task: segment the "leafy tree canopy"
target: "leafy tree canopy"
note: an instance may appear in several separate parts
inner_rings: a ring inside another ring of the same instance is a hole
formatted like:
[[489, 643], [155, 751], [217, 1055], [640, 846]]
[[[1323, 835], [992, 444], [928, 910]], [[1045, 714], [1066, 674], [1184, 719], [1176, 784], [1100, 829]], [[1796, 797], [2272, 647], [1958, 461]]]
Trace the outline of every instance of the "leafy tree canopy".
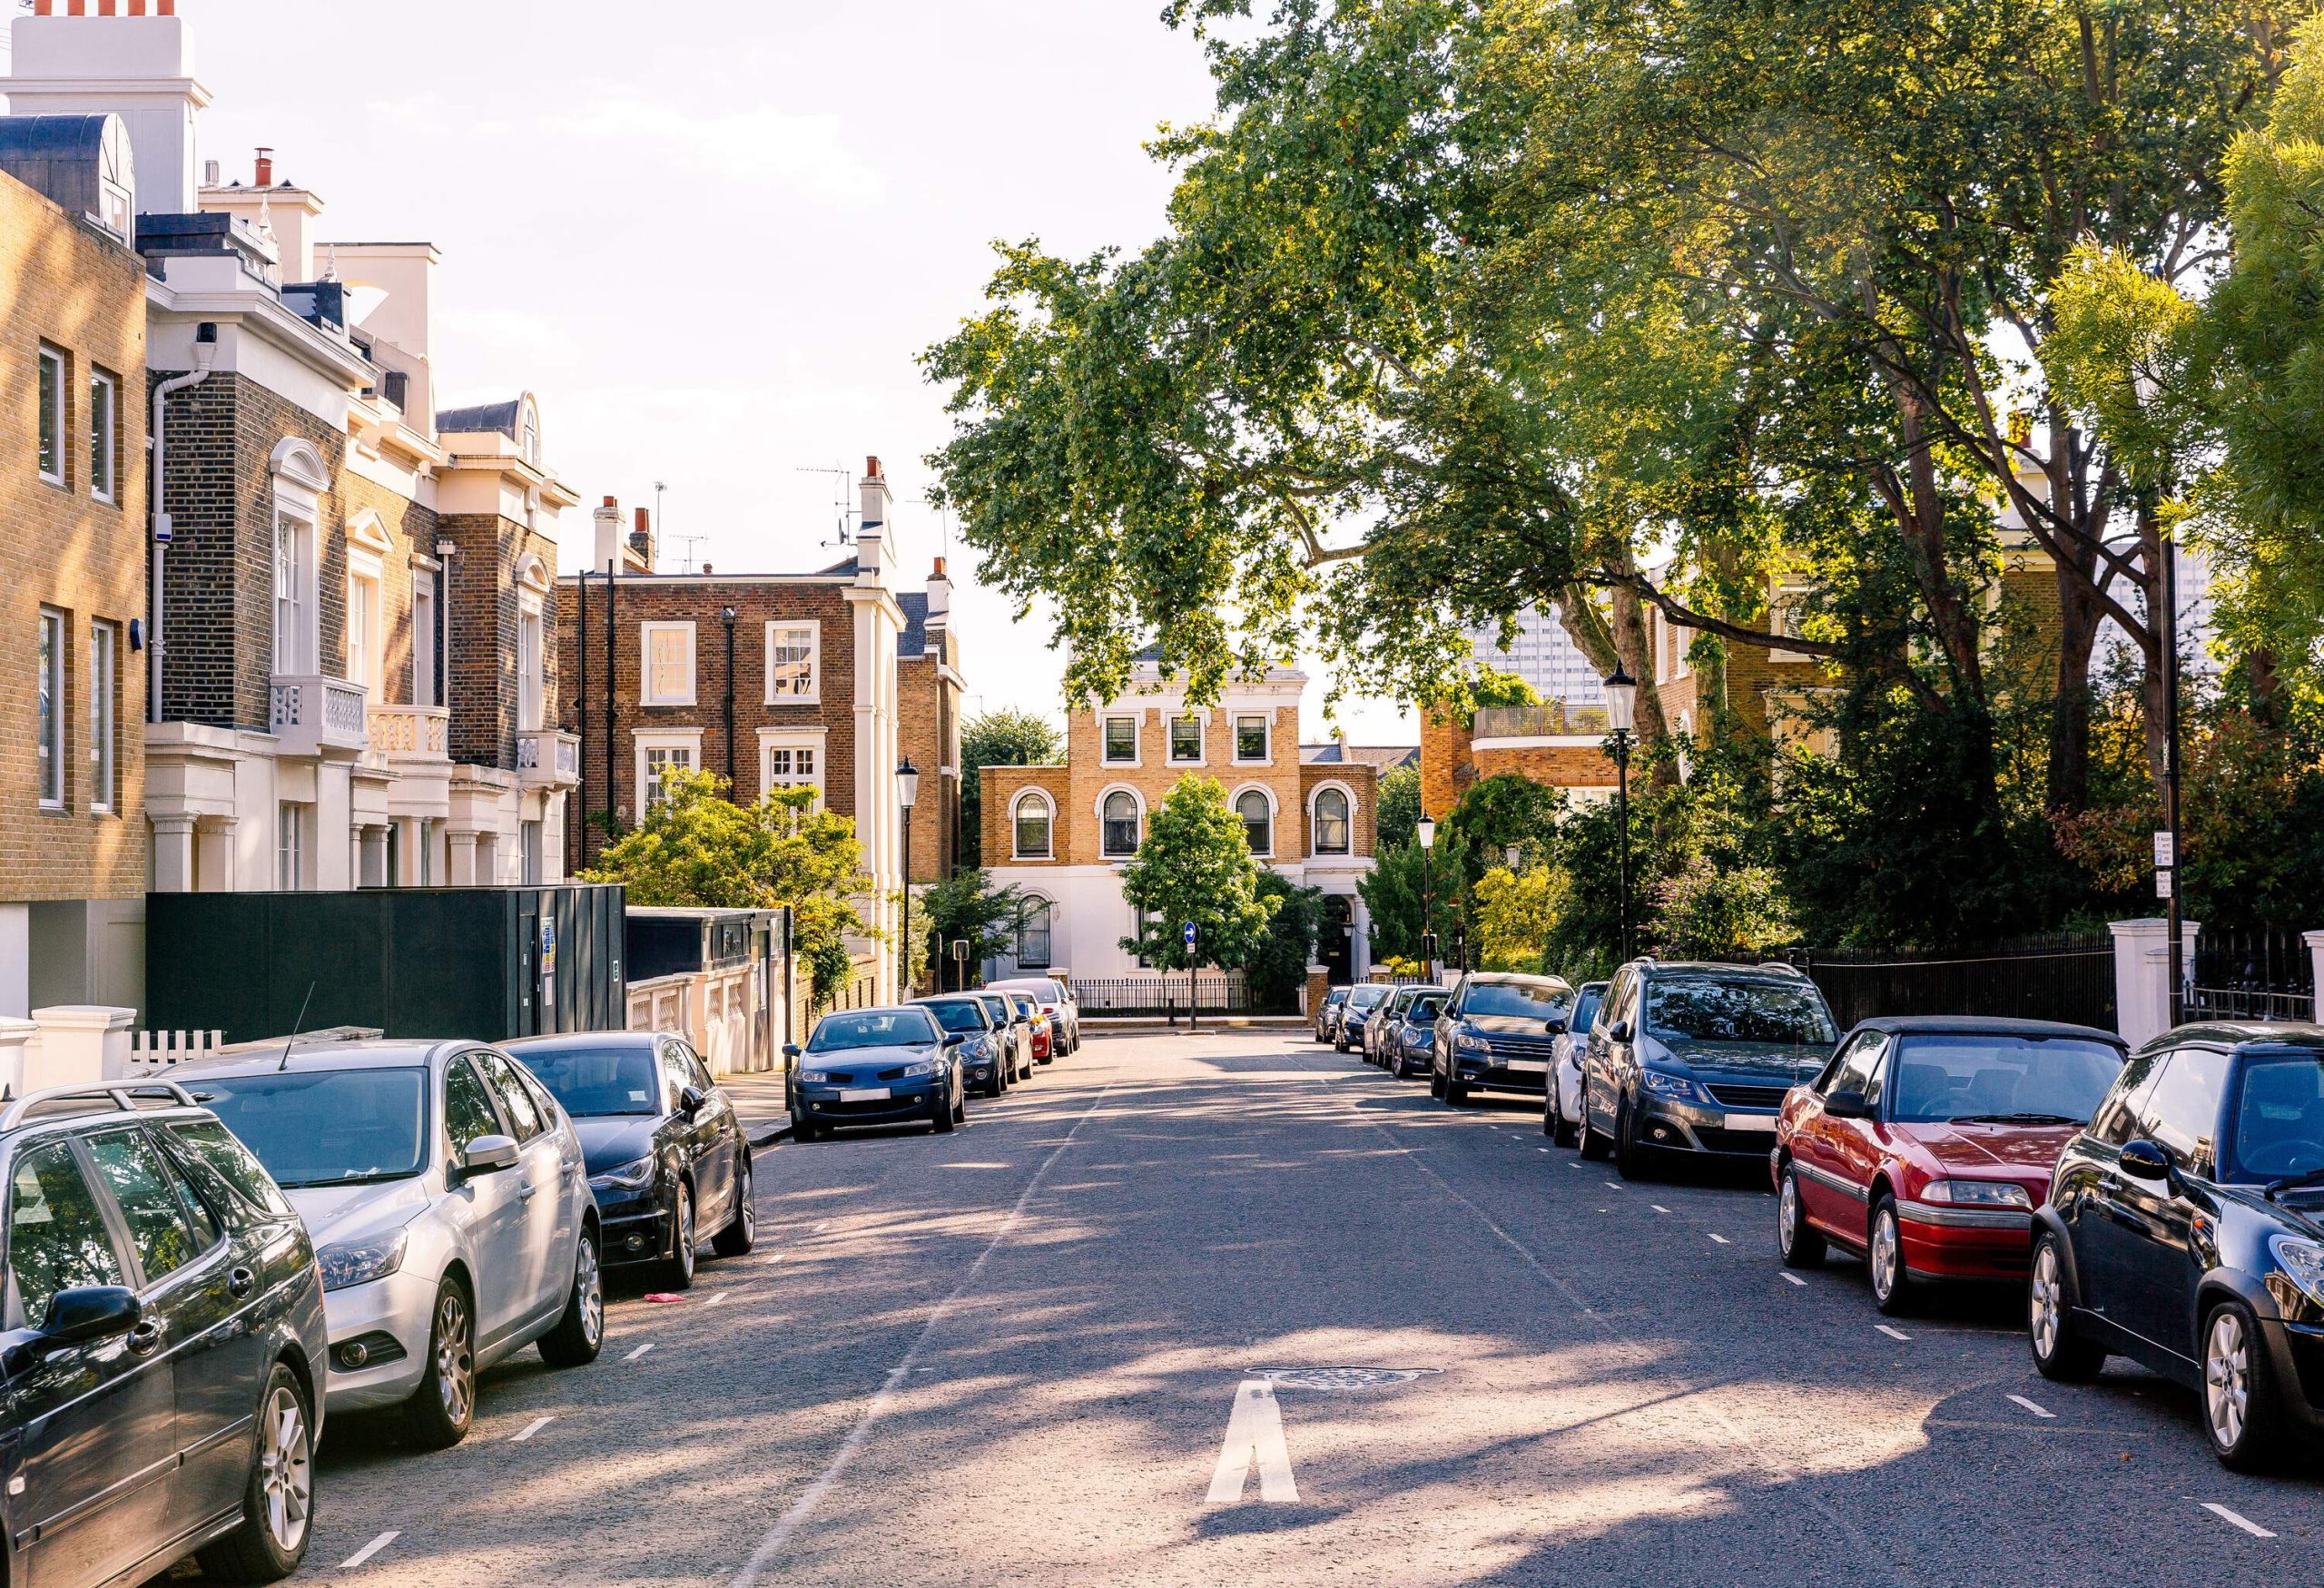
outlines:
[[1182, 932], [1190, 922], [1197, 933], [1190, 962], [1198, 966], [1236, 967], [1246, 964], [1258, 949], [1281, 900], [1260, 893], [1261, 869], [1251, 855], [1244, 825], [1227, 806], [1223, 787], [1216, 779], [1185, 776], [1150, 814], [1139, 850], [1121, 869], [1122, 895], [1138, 915], [1140, 932], [1120, 942], [1147, 963], [1167, 970], [1188, 968], [1190, 958]]

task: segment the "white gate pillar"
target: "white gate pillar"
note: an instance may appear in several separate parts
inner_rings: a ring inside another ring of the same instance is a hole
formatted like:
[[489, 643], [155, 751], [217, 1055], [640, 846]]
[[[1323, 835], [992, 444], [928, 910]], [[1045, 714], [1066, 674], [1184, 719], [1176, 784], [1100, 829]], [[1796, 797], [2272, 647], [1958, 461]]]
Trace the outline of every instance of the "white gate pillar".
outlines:
[[[2151, 918], [2109, 923], [2114, 947], [2118, 1031], [2134, 1050], [2171, 1028], [2169, 927], [2166, 920]], [[2182, 972], [2191, 976], [2200, 932], [2200, 922], [2181, 922]]]
[[2303, 941], [2310, 952], [2316, 999], [2316, 1007], [2312, 1018], [2324, 1024], [2324, 931], [2312, 931], [2303, 933]]

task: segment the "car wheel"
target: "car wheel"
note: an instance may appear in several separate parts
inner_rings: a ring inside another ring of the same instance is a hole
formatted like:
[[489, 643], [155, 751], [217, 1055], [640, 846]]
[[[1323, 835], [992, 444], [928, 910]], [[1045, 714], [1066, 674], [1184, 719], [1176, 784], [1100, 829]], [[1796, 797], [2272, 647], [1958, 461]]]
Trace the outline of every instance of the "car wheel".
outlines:
[[982, 1095], [991, 1099], [1000, 1099], [1007, 1090], [1004, 1069], [996, 1062], [992, 1078], [984, 1088]]
[[1601, 1160], [1607, 1156], [1611, 1145], [1610, 1139], [1596, 1130], [1590, 1119], [1589, 1092], [1585, 1082], [1581, 1100], [1578, 1145], [1581, 1157], [1592, 1161]]
[[963, 1084], [959, 1088], [952, 1105], [952, 1117], [955, 1124], [965, 1124], [967, 1120], [966, 1097], [968, 1093]]
[[713, 1238], [713, 1250], [721, 1258], [744, 1256], [753, 1248], [755, 1235], [754, 1188], [751, 1160], [746, 1156], [740, 1161], [735, 1210], [728, 1224]]
[[1336, 1053], [1344, 1054], [1349, 1050], [1344, 1035], [1334, 1035], [1334, 1049]]
[[1458, 1080], [1456, 1070], [1448, 1069], [1444, 1079], [1443, 1100], [1449, 1106], [1457, 1108], [1466, 1106], [1470, 1090]]
[[1442, 1099], [1443, 1095], [1443, 1078], [1442, 1072], [1435, 1068], [1433, 1060], [1428, 1075], [1430, 1096], [1434, 1099]]
[[1912, 1282], [1903, 1258], [1900, 1221], [1894, 1196], [1884, 1195], [1875, 1207], [1867, 1231], [1866, 1267], [1876, 1306], [1885, 1315], [1898, 1316], [1909, 1310]]
[[1824, 1262], [1828, 1249], [1826, 1238], [1811, 1226], [1806, 1217], [1797, 1167], [1787, 1164], [1777, 1192], [1777, 1226], [1779, 1253], [1785, 1265], [1793, 1267], [1817, 1267]]
[[688, 1290], [694, 1282], [697, 1263], [698, 1235], [694, 1191], [689, 1184], [679, 1181], [673, 1214], [673, 1238], [671, 1253], [663, 1265], [663, 1288], [673, 1292]]
[[1613, 1145], [1613, 1153], [1617, 1169], [1625, 1180], [1645, 1179], [1649, 1172], [1650, 1149], [1637, 1139], [1637, 1117], [1626, 1100], [1618, 1111]]
[[940, 1134], [953, 1132], [957, 1122], [955, 1111], [948, 1091], [940, 1090], [931, 1094], [931, 1122], [934, 1132]]
[[2250, 1473], [2268, 1472], [2279, 1465], [2286, 1443], [2286, 1424], [2265, 1345], [2251, 1310], [2239, 1300], [2224, 1301], [2209, 1314], [2203, 1331], [2203, 1422], [2215, 1456], [2230, 1469]]
[[1553, 1133], [1555, 1144], [1561, 1147], [1571, 1147], [1576, 1144], [1579, 1135], [1577, 1123], [1563, 1117], [1561, 1102], [1553, 1108], [1552, 1114], [1555, 1123]]
[[311, 1532], [312, 1501], [312, 1419], [305, 1391], [287, 1364], [276, 1362], [263, 1388], [251, 1470], [243, 1494], [241, 1524], [231, 1534], [197, 1553], [203, 1577], [231, 1583], [261, 1583], [277, 1582], [296, 1573], [306, 1553]]
[[794, 1142], [803, 1143], [815, 1141], [820, 1134], [819, 1127], [802, 1119], [794, 1119], [792, 1128], [792, 1136]]
[[2052, 1381], [2079, 1383], [2096, 1377], [2107, 1355], [2082, 1336], [2073, 1323], [2075, 1299], [2060, 1236], [2044, 1230], [2037, 1241], [2030, 1268], [2028, 1299], [2029, 1341], [2037, 1371]]
[[596, 1233], [586, 1231], [576, 1244], [574, 1277], [566, 1309], [552, 1330], [538, 1341], [539, 1355], [554, 1369], [584, 1366], [596, 1358], [603, 1344], [605, 1318], [602, 1272]]
[[432, 1314], [430, 1335], [420, 1383], [403, 1408], [404, 1432], [411, 1443], [426, 1449], [445, 1449], [462, 1441], [472, 1425], [476, 1405], [473, 1306], [469, 1295], [457, 1278], [448, 1276], [439, 1284]]

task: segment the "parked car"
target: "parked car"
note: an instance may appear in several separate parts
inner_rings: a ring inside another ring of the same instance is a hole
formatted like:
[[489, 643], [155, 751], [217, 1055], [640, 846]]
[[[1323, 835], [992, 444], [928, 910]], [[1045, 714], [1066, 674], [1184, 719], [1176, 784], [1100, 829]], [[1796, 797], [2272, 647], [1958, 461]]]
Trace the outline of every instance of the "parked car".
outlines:
[[911, 1001], [928, 1008], [946, 1032], [966, 1038], [960, 1047], [958, 1061], [965, 1072], [964, 1084], [975, 1086], [987, 1097], [999, 1098], [1009, 1089], [1014, 1057], [1006, 1048], [1006, 1036], [983, 1000], [970, 993], [921, 997]]
[[1603, 1158], [1610, 1149], [1626, 1179], [1649, 1173], [1651, 1152], [1763, 1160], [1774, 1144], [1779, 1110], [1790, 1089], [1820, 1072], [1837, 1040], [1828, 1008], [1814, 983], [1794, 967], [1634, 960], [1618, 970], [1589, 1037], [1584, 1068], [1580, 1148], [1585, 1158]]
[[1423, 988], [1415, 984], [1393, 986], [1374, 1016], [1366, 1020], [1362, 1046], [1363, 1056], [1367, 1063], [1384, 1066], [1397, 1031], [1415, 997]]
[[2037, 1210], [2027, 1313], [2034, 1364], [2052, 1379], [2085, 1380], [2116, 1352], [2199, 1393], [2204, 1429], [2217, 1458], [2237, 1470], [2268, 1470], [2303, 1439], [2324, 1434], [2324, 1025], [2226, 1022], [2177, 1028], [2132, 1055], [2086, 1129], [2073, 1137], [2058, 1163], [2047, 1205]]
[[446, 1447], [464, 1438], [474, 1420], [479, 1374], [532, 1343], [553, 1368], [594, 1361], [604, 1337], [599, 1220], [576, 1131], [553, 1097], [504, 1053], [465, 1041], [377, 1041], [286, 1049], [281, 1054], [184, 1066], [179, 1079], [260, 1159], [300, 1213], [317, 1248], [330, 1342], [330, 1411], [398, 1407], [408, 1439], [425, 1447]]
[[1014, 999], [1003, 992], [981, 988], [975, 995], [987, 1010], [1002, 1041], [1011, 1080], [1030, 1079], [1034, 1072], [1030, 1025]]
[[1370, 1016], [1385, 1002], [1393, 989], [1384, 984], [1366, 982], [1353, 986], [1343, 1003], [1334, 1029], [1334, 1051], [1344, 1053], [1353, 1046], [1361, 1046]]
[[712, 1231], [712, 1250], [722, 1258], [749, 1253], [755, 1238], [752, 1163], [747, 1138], [730, 1100], [684, 1039], [670, 1033], [607, 1032], [523, 1039], [506, 1049], [550, 1092], [575, 1124], [598, 1215], [603, 1261], [608, 1268], [649, 1264], [663, 1289], [684, 1290], [694, 1283], [701, 1230]]
[[1455, 1107], [1462, 1105], [1474, 1089], [1544, 1091], [1554, 1036], [1564, 1029], [1575, 999], [1571, 984], [1559, 977], [1506, 972], [1472, 972], [1463, 976], [1441, 1009], [1432, 1038], [1431, 1094]]
[[1564, 1031], [1553, 1036], [1549, 1084], [1545, 1087], [1543, 1129], [1560, 1146], [1573, 1146], [1580, 1139], [1582, 1060], [1590, 1032], [1610, 984], [1607, 981], [1587, 981], [1577, 992], [1572, 1013]]
[[1854, 1028], [1814, 1081], [1791, 1090], [1779, 1117], [1770, 1165], [1776, 1192], [1778, 1248], [1787, 1266], [1820, 1264], [1829, 1241], [1865, 1256], [1874, 1300], [1884, 1313], [1902, 1313], [1922, 1284], [1946, 1279], [2023, 1280], [2028, 1272], [2033, 1210], [2044, 1203], [2060, 1152], [2090, 1119], [2122, 1067], [2126, 1050], [2119, 1036], [2090, 1027], [2001, 1019], [1927, 1017], [1874, 1019]]
[[822, 1017], [803, 1050], [797, 1044], [785, 1045], [784, 1053], [797, 1061], [789, 1078], [794, 1139], [811, 1142], [841, 1127], [926, 1120], [936, 1133], [949, 1133], [966, 1119], [963, 1077], [955, 1058], [965, 1039], [942, 1031], [932, 1012], [923, 1006], [907, 1005], [831, 1012]]
[[1399, 1080], [1426, 1070], [1430, 1064], [1435, 1025], [1449, 991], [1434, 986], [1413, 989], [1415, 995], [1385, 1035], [1384, 1067]]
[[1331, 986], [1314, 1014], [1315, 1040], [1319, 1043], [1334, 1040], [1337, 1021], [1351, 990], [1348, 985]]
[[1035, 1064], [1051, 1063], [1055, 1057], [1054, 1031], [1049, 1020], [1031, 995], [1021, 991], [1002, 988], [1002, 996], [1009, 1001], [1024, 1022], [1029, 1051]]
[[1031, 997], [1050, 1026], [1053, 1042], [1061, 1057], [1077, 1051], [1080, 1042], [1078, 1001], [1063, 983], [1047, 975], [1007, 979], [989, 984], [1000, 990], [1025, 993]]
[[6, 1581], [72, 1588], [143, 1582], [197, 1554], [206, 1578], [251, 1583], [276, 1582], [297, 1570], [308, 1549], [313, 1514], [313, 1453], [324, 1419], [316, 1396], [329, 1347], [321, 1284], [308, 1236], [288, 1200], [251, 1153], [177, 1084], [34, 1091], [0, 1112], [0, 1172], [6, 1186], [6, 1324], [0, 1352], [8, 1394], [0, 1407], [0, 1447], [9, 1452], [5, 1500]]

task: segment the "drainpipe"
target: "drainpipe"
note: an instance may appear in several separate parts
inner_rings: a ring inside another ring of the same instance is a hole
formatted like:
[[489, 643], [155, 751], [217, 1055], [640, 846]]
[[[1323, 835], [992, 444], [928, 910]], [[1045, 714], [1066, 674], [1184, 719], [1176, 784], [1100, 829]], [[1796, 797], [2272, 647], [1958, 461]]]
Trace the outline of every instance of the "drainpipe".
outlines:
[[162, 382], [153, 390], [150, 433], [152, 483], [149, 508], [152, 522], [151, 597], [148, 636], [149, 695], [146, 721], [156, 724], [162, 720], [165, 552], [173, 537], [172, 520], [164, 508], [166, 398], [205, 381], [211, 372], [217, 347], [217, 323], [206, 321], [197, 325], [193, 352], [196, 370]]
[[729, 786], [729, 798], [734, 797], [736, 793], [735, 706], [734, 676], [735, 656], [735, 628], [738, 614], [735, 607], [728, 606], [722, 608], [720, 616], [724, 627], [725, 665], [724, 675], [724, 725], [726, 745], [726, 777]]

